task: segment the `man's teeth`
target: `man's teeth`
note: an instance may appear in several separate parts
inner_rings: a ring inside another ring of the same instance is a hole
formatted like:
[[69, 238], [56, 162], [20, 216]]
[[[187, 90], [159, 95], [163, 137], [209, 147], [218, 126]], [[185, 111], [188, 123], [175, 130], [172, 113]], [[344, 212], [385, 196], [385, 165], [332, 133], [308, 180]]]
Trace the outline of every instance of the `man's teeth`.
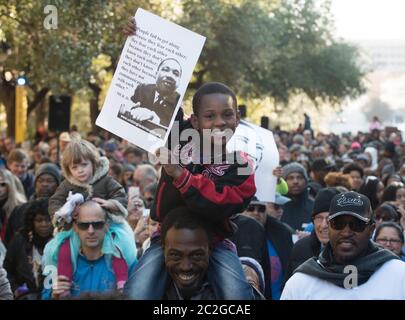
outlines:
[[190, 275], [180, 274], [179, 277], [181, 280], [188, 281], [194, 278], [194, 275]]

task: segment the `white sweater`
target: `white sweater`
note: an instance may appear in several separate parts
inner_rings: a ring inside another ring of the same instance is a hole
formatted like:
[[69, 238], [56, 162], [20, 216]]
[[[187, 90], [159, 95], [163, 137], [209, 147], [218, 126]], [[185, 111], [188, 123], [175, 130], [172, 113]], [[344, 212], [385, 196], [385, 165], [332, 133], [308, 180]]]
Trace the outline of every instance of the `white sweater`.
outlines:
[[295, 273], [287, 282], [281, 296], [281, 300], [405, 300], [405, 262], [398, 260], [389, 260], [372, 275], [366, 283], [352, 289], [346, 289], [333, 284], [330, 282], [302, 273]]

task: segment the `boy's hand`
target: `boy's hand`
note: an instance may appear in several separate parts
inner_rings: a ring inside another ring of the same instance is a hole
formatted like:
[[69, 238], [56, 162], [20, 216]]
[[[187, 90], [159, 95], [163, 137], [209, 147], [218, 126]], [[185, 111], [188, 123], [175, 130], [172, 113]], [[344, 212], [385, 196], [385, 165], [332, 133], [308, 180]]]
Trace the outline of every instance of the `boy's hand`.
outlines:
[[159, 162], [168, 175], [175, 179], [181, 178], [180, 177], [183, 171], [183, 169], [179, 164], [178, 157], [172, 156], [172, 154], [170, 150], [164, 147], [160, 148], [156, 151], [156, 156]]
[[92, 200], [100, 204], [101, 206], [102, 207], [110, 211], [110, 212], [119, 211], [119, 209], [114, 202], [100, 198], [94, 197], [96, 198], [92, 198]]
[[136, 24], [135, 19], [136, 18], [132, 17], [130, 18], [129, 19], [127, 25], [124, 27], [123, 32], [126, 36], [132, 36], [136, 34]]

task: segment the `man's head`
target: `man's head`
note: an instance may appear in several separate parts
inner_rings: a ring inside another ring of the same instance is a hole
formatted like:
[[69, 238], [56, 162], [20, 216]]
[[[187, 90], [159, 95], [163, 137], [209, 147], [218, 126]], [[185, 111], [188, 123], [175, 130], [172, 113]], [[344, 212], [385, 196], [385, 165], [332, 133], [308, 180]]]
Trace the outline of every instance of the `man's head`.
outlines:
[[29, 163], [29, 159], [27, 153], [22, 149], [13, 149], [8, 156], [7, 161], [7, 165], [11, 172], [16, 176], [21, 179], [23, 179], [28, 169]]
[[158, 93], [163, 96], [170, 96], [175, 92], [179, 85], [182, 73], [182, 69], [178, 61], [172, 58], [168, 58], [163, 60], [159, 65], [157, 71], [157, 77], [156, 84]]
[[76, 215], [73, 226], [74, 230], [79, 237], [81, 242], [81, 246], [83, 249], [94, 250], [101, 249], [104, 240], [105, 234], [108, 230], [109, 226], [107, 222], [107, 215], [103, 208], [95, 201], [87, 201], [79, 206], [76, 210]]
[[129, 164], [136, 166], [142, 163], [143, 159], [143, 152], [141, 149], [133, 147], [127, 147], [129, 148], [125, 149], [124, 154], [125, 161]]
[[274, 203], [272, 202], [267, 203], [267, 214], [279, 220], [281, 220], [283, 213], [283, 207], [281, 207], [290, 201], [291, 201], [291, 199], [283, 196], [277, 193], [276, 194]]
[[191, 117], [191, 123], [194, 129], [198, 130], [201, 137], [205, 140], [207, 145], [220, 145], [225, 146], [227, 142], [232, 136], [238, 126], [240, 119], [240, 114], [237, 108], [237, 100], [233, 91], [224, 84], [215, 82], [211, 83], [208, 83], [199, 88], [195, 94], [192, 101], [193, 113]]
[[359, 164], [355, 163], [350, 163], [343, 168], [343, 172], [344, 174], [348, 174], [351, 176], [352, 180], [352, 189], [356, 191], [358, 191], [360, 188], [363, 182], [364, 171], [362, 167]]
[[158, 175], [156, 170], [152, 165], [148, 164], [143, 164], [138, 166], [137, 166], [133, 174], [132, 181], [133, 185], [140, 188], [141, 195], [143, 196], [145, 187], [150, 184], [152, 183], [156, 183], [158, 179]]
[[174, 283], [179, 290], [183, 297], [187, 298], [200, 289], [205, 277], [208, 268], [210, 255], [212, 246], [212, 235], [210, 229], [205, 222], [194, 215], [185, 207], [177, 207], [169, 212], [162, 224], [161, 232], [161, 236], [166, 268]]
[[308, 178], [306, 170], [302, 165], [296, 162], [293, 162], [283, 167], [283, 175], [288, 185], [289, 195], [293, 196], [297, 196], [304, 192], [306, 186], [308, 181]]
[[267, 218], [266, 207], [266, 202], [258, 201], [257, 197], [253, 197], [251, 201], [244, 214], [258, 221], [260, 224], [265, 225], [266, 223]]
[[329, 224], [328, 220], [330, 204], [333, 197], [340, 193], [336, 188], [324, 188], [319, 191], [314, 201], [314, 206], [312, 215], [312, 219], [314, 226], [314, 230], [317, 237], [320, 242], [325, 246], [329, 241]]
[[324, 185], [324, 179], [328, 172], [329, 172], [334, 169], [334, 165], [328, 161], [324, 158], [317, 158], [313, 160], [311, 167], [311, 171], [310, 175], [312, 180], [317, 182], [322, 185]]
[[329, 212], [329, 237], [334, 257], [339, 264], [349, 263], [359, 257], [363, 255], [367, 248], [370, 239], [375, 227], [373, 219], [373, 215], [369, 199], [364, 195], [354, 192], [346, 192], [335, 196], [332, 200]]
[[55, 192], [61, 180], [61, 173], [59, 169], [55, 164], [51, 163], [44, 163], [38, 167], [35, 177], [35, 193], [37, 197], [51, 197]]

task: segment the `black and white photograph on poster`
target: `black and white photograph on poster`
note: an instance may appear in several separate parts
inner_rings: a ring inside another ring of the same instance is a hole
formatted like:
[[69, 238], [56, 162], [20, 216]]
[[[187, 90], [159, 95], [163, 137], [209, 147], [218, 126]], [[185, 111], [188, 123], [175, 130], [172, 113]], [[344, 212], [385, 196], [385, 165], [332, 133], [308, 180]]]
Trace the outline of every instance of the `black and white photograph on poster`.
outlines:
[[236, 129], [235, 133], [227, 144], [227, 149], [230, 151], [238, 150], [247, 153], [253, 161], [255, 166], [255, 182], [257, 191], [255, 195], [260, 201], [271, 202], [275, 202], [275, 193], [277, 181], [276, 177], [272, 173], [275, 168], [279, 165], [279, 153], [274, 138], [273, 133], [269, 130], [258, 126], [244, 120], [241, 120], [239, 125]]
[[152, 153], [165, 144], [171, 128], [205, 41], [204, 37], [142, 9], [138, 9], [135, 15], [137, 30], [136, 34], [128, 37], [126, 42], [102, 109], [95, 124], [111, 132]]

